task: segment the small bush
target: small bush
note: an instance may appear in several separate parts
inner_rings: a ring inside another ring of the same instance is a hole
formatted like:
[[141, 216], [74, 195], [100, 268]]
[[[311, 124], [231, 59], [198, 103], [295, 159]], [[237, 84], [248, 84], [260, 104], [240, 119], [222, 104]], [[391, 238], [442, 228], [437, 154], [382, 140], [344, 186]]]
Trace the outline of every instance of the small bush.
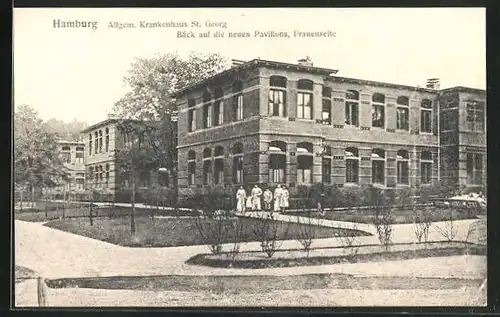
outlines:
[[455, 220], [451, 209], [449, 209], [447, 217], [447, 219], [442, 227], [438, 225], [435, 226], [435, 230], [444, 238], [449, 242], [452, 242], [455, 238], [457, 234], [458, 229], [455, 225]]
[[[275, 219], [274, 213], [270, 212], [262, 212], [256, 217], [257, 221], [253, 227], [252, 230], [256, 238], [261, 244], [262, 251], [270, 258], [278, 251], [281, 246], [282, 242], [280, 239], [279, 230], [282, 223]], [[287, 240], [288, 232], [290, 226], [290, 222], [288, 222], [284, 234], [283, 240]]]
[[311, 209], [307, 209], [304, 213], [305, 221], [301, 216], [297, 217], [298, 232], [296, 238], [296, 239], [302, 246], [304, 251], [307, 252], [307, 256], [309, 257], [309, 253], [311, 248], [312, 243], [316, 236], [316, 230], [320, 224], [320, 219], [313, 217]]
[[426, 207], [420, 210], [414, 207], [412, 211], [414, 219], [414, 233], [418, 243], [422, 242], [428, 243], [428, 235], [432, 222], [432, 220]]
[[373, 208], [376, 208], [376, 215], [374, 219], [374, 223], [380, 243], [385, 247], [386, 251], [389, 250], [392, 243], [392, 229], [394, 221], [392, 216], [392, 212], [391, 208], [388, 208], [384, 206], [377, 205]]

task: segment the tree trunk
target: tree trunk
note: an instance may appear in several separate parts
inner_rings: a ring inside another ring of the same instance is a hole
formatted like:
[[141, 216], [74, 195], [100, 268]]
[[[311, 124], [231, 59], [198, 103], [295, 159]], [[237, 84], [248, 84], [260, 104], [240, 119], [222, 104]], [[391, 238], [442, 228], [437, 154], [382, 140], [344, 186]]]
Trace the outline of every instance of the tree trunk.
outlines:
[[136, 190], [135, 177], [132, 182], [132, 192], [131, 203], [132, 207], [131, 210], [130, 219], [131, 233], [134, 235], [136, 231], [135, 222], [135, 200]]
[[23, 195], [24, 189], [25, 188], [21, 189], [20, 196], [20, 210], [22, 213], [23, 209]]
[[93, 192], [91, 189], [89, 200], [89, 214], [90, 226], [93, 226], [93, 196]]

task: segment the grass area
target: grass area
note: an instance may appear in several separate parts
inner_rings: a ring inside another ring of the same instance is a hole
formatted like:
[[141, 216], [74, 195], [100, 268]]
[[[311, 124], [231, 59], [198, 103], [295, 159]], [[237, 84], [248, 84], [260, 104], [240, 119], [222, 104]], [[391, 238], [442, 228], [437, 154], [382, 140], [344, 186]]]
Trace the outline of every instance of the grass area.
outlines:
[[232, 294], [239, 293], [257, 293], [264, 294], [271, 291], [288, 290], [333, 289], [456, 289], [464, 287], [479, 287], [483, 280], [452, 278], [413, 277], [382, 277], [378, 276], [368, 277], [340, 273], [334, 274], [317, 273], [309, 274], [277, 276], [273, 275], [228, 275], [216, 276], [212, 275], [204, 276], [195, 275], [139, 276], [123, 276], [88, 278], [70, 278], [51, 280], [46, 281], [49, 288], [75, 288], [144, 290], [159, 290], [194, 292], [208, 292], [217, 294], [226, 293]]
[[[88, 222], [89, 214], [89, 208], [88, 204], [76, 204], [67, 208], [51, 209], [46, 211], [42, 209], [24, 210], [23, 211], [15, 210], [14, 215], [15, 219], [20, 220], [34, 222], [42, 222], [66, 218], [86, 218]], [[130, 207], [116, 206], [112, 208], [107, 206], [103, 207], [93, 207], [93, 217], [101, 217], [114, 218], [127, 216], [130, 214], [131, 208]], [[156, 215], [165, 216], [177, 215], [174, 211], [168, 210], [158, 210], [146, 208], [136, 208], [136, 216], [149, 216], [153, 210]], [[193, 215], [195, 212], [186, 212], [184, 211], [178, 215]]]
[[486, 246], [482, 246], [470, 243], [460, 242], [434, 242], [432, 243], [409, 244], [405, 243], [393, 245], [394, 250], [383, 251], [381, 245], [367, 245], [351, 248], [338, 247], [313, 249], [310, 256], [306, 256], [305, 252], [301, 255], [299, 250], [281, 250], [276, 252], [272, 258], [268, 258], [260, 252], [254, 251], [242, 252], [238, 254], [234, 260], [227, 256], [227, 254], [198, 254], [187, 260], [186, 263], [195, 265], [199, 265], [222, 268], [232, 268], [253, 269], [287, 267], [309, 266], [318, 265], [328, 265], [344, 263], [359, 263], [393, 261], [435, 257], [443, 257], [469, 254], [474, 255], [486, 255]]
[[[44, 224], [49, 227], [123, 246], [146, 247], [162, 247], [192, 245], [201, 245], [205, 243], [202, 239], [196, 226], [196, 218], [161, 218], [151, 219], [145, 216], [140, 216], [136, 218], [136, 234], [134, 239], [131, 235], [130, 226], [130, 221], [128, 217], [112, 218], [96, 218], [92, 227], [88, 219], [84, 218], [78, 218], [57, 220]], [[316, 238], [326, 238], [333, 237], [337, 235], [355, 235], [360, 236], [369, 234], [361, 231], [345, 229], [322, 227], [316, 228]], [[278, 221], [278, 236], [282, 239], [292, 239], [296, 238], [300, 231], [299, 224]], [[239, 218], [244, 228], [241, 238], [243, 242], [253, 241], [257, 240], [252, 230], [259, 220], [252, 218]], [[232, 242], [234, 238], [229, 235], [226, 242]], [[288, 235], [284, 235], [288, 227]]]
[[37, 276], [36, 272], [28, 268], [21, 266], [15, 265], [15, 270], [14, 275], [15, 279], [15, 283], [19, 283], [26, 279], [33, 278]]
[[[361, 210], [343, 210], [327, 211], [323, 217], [325, 219], [341, 221], [356, 222], [360, 223], [373, 224], [376, 217], [376, 211], [372, 209], [365, 209]], [[418, 210], [427, 212], [431, 222], [444, 221], [449, 220], [450, 216], [455, 220], [472, 219], [476, 219], [477, 217], [466, 212], [452, 209], [437, 208], [432, 206], [427, 207], [422, 207]], [[414, 218], [413, 213], [411, 210], [400, 208], [391, 208], [391, 212], [394, 220], [394, 224], [403, 224], [414, 223]], [[285, 214], [294, 215], [307, 216], [307, 212], [301, 211], [295, 212], [288, 212]], [[311, 212], [310, 215], [314, 217], [319, 217], [319, 212]]]

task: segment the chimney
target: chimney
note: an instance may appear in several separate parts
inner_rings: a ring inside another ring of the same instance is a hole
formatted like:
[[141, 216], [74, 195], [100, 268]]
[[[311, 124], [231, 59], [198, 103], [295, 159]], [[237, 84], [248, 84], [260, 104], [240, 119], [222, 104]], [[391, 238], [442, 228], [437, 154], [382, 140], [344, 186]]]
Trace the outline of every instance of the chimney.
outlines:
[[245, 63], [245, 61], [234, 59], [232, 61], [231, 67], [236, 67]]
[[313, 66], [313, 62], [311, 60], [309, 56], [305, 57], [307, 58], [299, 59], [298, 61], [298, 65], [307, 66], [311, 66], [311, 67]]
[[431, 79], [427, 79], [427, 82], [426, 87], [429, 89], [439, 90], [440, 88], [440, 82], [439, 78], [429, 78]]

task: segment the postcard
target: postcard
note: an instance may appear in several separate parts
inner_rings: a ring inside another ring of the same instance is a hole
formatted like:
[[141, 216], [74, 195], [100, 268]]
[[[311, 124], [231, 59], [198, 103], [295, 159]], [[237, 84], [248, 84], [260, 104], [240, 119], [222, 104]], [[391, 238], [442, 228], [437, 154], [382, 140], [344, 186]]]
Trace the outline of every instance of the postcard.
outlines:
[[14, 8], [13, 44], [14, 82], [14, 184], [13, 307], [262, 307], [485, 306], [487, 282], [486, 229], [487, 192], [485, 8]]

